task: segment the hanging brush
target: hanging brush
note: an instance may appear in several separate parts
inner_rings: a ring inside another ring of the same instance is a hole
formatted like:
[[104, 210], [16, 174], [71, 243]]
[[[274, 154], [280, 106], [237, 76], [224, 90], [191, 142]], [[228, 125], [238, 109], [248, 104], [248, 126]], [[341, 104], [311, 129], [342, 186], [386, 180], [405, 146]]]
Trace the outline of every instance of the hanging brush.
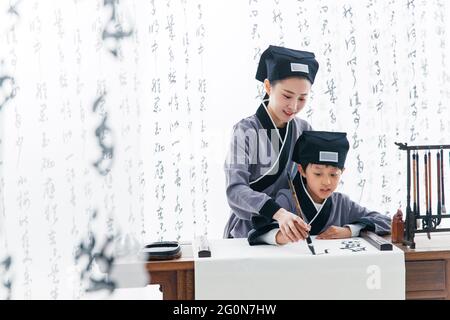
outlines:
[[439, 150], [436, 154], [436, 160], [437, 166], [436, 164], [437, 173], [437, 177], [436, 181], [437, 185], [437, 215], [436, 226], [440, 224], [441, 222], [441, 162]]
[[428, 231], [429, 231], [427, 234], [429, 239], [431, 239], [430, 234], [431, 229], [433, 225], [432, 211], [432, 168], [431, 164], [432, 162], [431, 151], [428, 151], [428, 176], [429, 182], [428, 180], [429, 194], [429, 216]]
[[[417, 189], [417, 216], [420, 216], [420, 177], [419, 173], [420, 163], [419, 152], [416, 152], [416, 170], [415, 175], [416, 173]], [[416, 224], [417, 225], [416, 228], [419, 228], [420, 219], [417, 219]]]
[[444, 165], [443, 167], [444, 160], [444, 156], [443, 149], [440, 150], [441, 160], [441, 196], [442, 204], [441, 206], [442, 214], [445, 214], [446, 212], [445, 203], [444, 184]]
[[424, 165], [425, 189], [426, 209], [426, 218], [423, 222], [423, 227], [424, 229], [428, 229], [427, 231], [427, 235], [430, 240], [430, 235], [429, 230], [430, 232], [429, 225], [431, 222], [429, 216], [431, 214], [430, 211], [429, 204], [430, 206], [429, 197], [428, 174], [428, 157], [426, 152], [425, 151], [424, 158]]

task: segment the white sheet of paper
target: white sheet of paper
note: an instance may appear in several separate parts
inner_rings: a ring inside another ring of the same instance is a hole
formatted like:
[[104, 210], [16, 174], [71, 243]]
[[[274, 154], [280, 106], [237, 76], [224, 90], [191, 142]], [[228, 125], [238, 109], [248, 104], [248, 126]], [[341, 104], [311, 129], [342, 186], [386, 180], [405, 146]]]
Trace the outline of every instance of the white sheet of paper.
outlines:
[[[212, 254], [211, 258], [195, 258], [195, 299], [236, 299], [240, 300], [255, 299], [405, 299], [405, 273], [404, 252], [394, 246], [394, 251], [380, 251], [362, 238], [331, 240], [317, 240], [312, 236], [317, 255], [313, 256], [309, 250], [305, 241], [281, 246], [264, 245], [250, 246], [246, 239], [227, 239], [209, 240]], [[344, 248], [350, 242], [366, 249], [357, 253]], [[319, 254], [328, 249], [329, 254]]]

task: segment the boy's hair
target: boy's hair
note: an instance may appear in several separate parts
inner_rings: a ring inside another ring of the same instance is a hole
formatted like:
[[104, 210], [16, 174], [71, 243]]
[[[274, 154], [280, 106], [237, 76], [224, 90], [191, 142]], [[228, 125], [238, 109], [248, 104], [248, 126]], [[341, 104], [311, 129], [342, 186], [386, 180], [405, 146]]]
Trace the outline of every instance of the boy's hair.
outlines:
[[345, 168], [343, 166], [342, 168], [335, 165], [326, 164], [320, 163], [305, 162], [303, 162], [305, 163], [300, 163], [301, 166], [304, 172], [305, 171], [306, 173], [306, 169], [309, 164], [313, 164], [329, 166], [342, 170]]

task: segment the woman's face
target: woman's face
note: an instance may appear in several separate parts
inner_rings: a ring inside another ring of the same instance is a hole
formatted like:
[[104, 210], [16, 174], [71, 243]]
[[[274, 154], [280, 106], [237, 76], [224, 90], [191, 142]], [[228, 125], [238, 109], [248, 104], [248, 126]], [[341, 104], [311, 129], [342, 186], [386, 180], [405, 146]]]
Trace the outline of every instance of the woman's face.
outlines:
[[276, 81], [275, 85], [271, 85], [267, 78], [264, 82], [265, 89], [269, 97], [268, 110], [277, 127], [283, 127], [299, 112], [304, 108], [312, 84], [307, 79], [295, 77], [292, 77]]

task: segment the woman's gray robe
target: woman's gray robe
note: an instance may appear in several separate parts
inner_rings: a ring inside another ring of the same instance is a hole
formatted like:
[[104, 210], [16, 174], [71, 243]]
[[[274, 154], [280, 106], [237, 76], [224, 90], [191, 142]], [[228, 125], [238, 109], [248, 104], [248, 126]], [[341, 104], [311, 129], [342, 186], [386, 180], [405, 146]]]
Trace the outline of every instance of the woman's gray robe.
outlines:
[[252, 227], [251, 218], [257, 216], [263, 216], [267, 219], [271, 220], [274, 213], [282, 207], [275, 200], [276, 195], [279, 190], [288, 188], [286, 168], [291, 168], [296, 165], [291, 161], [294, 144], [303, 131], [313, 129], [305, 120], [295, 118], [288, 123], [285, 129], [284, 141], [280, 139], [274, 124], [269, 116], [265, 106], [261, 104], [255, 115], [246, 118], [237, 123], [234, 128], [228, 156], [224, 166], [226, 178], [226, 193], [228, 202], [231, 209], [231, 214], [225, 228], [224, 238], [246, 238]]

